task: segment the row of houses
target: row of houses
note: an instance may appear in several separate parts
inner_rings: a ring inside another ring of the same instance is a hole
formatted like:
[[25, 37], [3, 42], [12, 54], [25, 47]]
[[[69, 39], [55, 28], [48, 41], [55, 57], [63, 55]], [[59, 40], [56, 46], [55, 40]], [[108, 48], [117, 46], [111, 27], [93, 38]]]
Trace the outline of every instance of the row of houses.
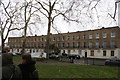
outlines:
[[[117, 57], [120, 58], [120, 29], [117, 25], [116, 27], [112, 27], [104, 28], [104, 27], [100, 29], [90, 30], [83, 31], [71, 32], [66, 33], [52, 34], [50, 36], [50, 43], [53, 44], [61, 50], [60, 54], [64, 53], [69, 54], [77, 54], [81, 56], [81, 57], [96, 58], [106, 59], [107, 58]], [[44, 52], [44, 48], [46, 47], [46, 35], [42, 35], [40, 36], [34, 35], [36, 36], [28, 36], [26, 39], [26, 47], [25, 45], [26, 51], [27, 51], [31, 53], [38, 52]], [[23, 37], [9, 37], [8, 39], [8, 43], [11, 52], [20, 52], [22, 48], [23, 41]]]

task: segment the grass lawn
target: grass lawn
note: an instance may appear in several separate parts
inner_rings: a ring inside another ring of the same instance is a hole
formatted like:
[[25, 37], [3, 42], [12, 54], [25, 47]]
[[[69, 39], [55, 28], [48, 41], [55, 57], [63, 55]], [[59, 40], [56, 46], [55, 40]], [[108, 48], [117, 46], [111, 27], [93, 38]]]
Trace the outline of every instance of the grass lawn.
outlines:
[[39, 70], [39, 77], [42, 78], [117, 78], [118, 76], [118, 68], [116, 67], [100, 66], [84, 65], [45, 65], [37, 64], [37, 67], [36, 65], [38, 72]]
[[[118, 71], [120, 70], [120, 66], [119, 68], [117, 67], [103, 66], [87, 65], [83, 65], [73, 64], [62, 62], [51, 60], [46, 61], [49, 63], [41, 62], [37, 62], [36, 67], [38, 71], [40, 79], [41, 78], [117, 78], [118, 76]], [[20, 57], [13, 57], [13, 60], [16, 61], [20, 61]]]

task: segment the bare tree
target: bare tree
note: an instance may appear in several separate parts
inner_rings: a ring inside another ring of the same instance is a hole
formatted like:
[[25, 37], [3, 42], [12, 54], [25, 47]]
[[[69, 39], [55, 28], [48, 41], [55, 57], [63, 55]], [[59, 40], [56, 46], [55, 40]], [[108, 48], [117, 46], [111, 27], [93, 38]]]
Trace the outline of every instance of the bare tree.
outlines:
[[13, 24], [16, 24], [14, 22], [18, 14], [17, 13], [17, 12], [19, 8], [17, 5], [19, 4], [17, 2], [16, 4], [12, 6], [10, 0], [6, 6], [2, 1], [1, 4], [1, 8], [2, 6], [1, 13], [1, 19], [0, 23], [1, 27], [0, 25], [1, 31], [1, 36], [2, 42], [1, 40], [2, 44], [2, 53], [3, 51], [5, 46], [5, 42], [8, 37], [8, 36], [10, 32], [11, 31], [16, 30], [20, 30], [24, 28], [20, 28], [15, 26], [13, 28]]
[[[55, 19], [60, 18], [64, 18], [62, 19], [68, 22], [72, 22], [71, 21], [75, 22], [80, 23], [82, 24], [82, 20], [81, 22], [80, 19], [81, 15], [85, 15], [89, 17], [92, 21], [92, 17], [90, 11], [89, 12], [87, 11], [83, 11], [87, 9], [88, 10], [92, 10], [90, 9], [96, 8], [96, 7], [98, 4], [100, 0], [96, 0], [96, 3], [94, 7], [90, 7], [93, 1], [94, 2], [95, 0], [94, 1], [90, 0], [43, 0], [45, 1], [41, 0], [36, 0], [36, 1], [38, 4], [35, 8], [37, 8], [41, 14], [45, 16], [47, 19], [47, 24], [48, 22], [47, 27], [48, 27], [47, 34], [46, 48], [46, 52], [49, 54], [50, 51], [49, 50], [50, 46], [49, 48], [50, 44], [50, 39], [51, 27], [56, 28], [54, 27], [55, 21]], [[39, 5], [39, 8], [38, 6]]]
[[[28, 27], [32, 24], [35, 24], [32, 20], [33, 15], [34, 17], [34, 13], [38, 11], [39, 10], [37, 10], [33, 7], [34, 5], [33, 1], [35, 0], [31, 0], [28, 2], [25, 0], [23, 4], [22, 2], [22, 5], [20, 9], [20, 12], [19, 21], [21, 21], [22, 26], [23, 24], [24, 30], [23, 39], [22, 50], [22, 54], [26, 53], [25, 52], [26, 45], [25, 47], [26, 43], [26, 39]], [[23, 12], [23, 13], [22, 14], [22, 12]]]
[[119, 2], [120, 4], [120, 0], [116, 0], [115, 3], [115, 7], [114, 14], [112, 16], [109, 12], [108, 15], [115, 21], [116, 21], [116, 17], [118, 5]]

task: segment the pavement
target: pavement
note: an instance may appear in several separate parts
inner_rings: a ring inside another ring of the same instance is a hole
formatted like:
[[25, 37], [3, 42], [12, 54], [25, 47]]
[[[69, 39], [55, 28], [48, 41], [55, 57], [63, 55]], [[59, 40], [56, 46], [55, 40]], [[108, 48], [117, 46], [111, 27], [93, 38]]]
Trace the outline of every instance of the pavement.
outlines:
[[[74, 59], [72, 63], [76, 64], [87, 65], [104, 65], [105, 61], [104, 59], [87, 59], [81, 58], [79, 59]], [[68, 58], [62, 58], [59, 60], [66, 62], [70, 62], [72, 61]]]

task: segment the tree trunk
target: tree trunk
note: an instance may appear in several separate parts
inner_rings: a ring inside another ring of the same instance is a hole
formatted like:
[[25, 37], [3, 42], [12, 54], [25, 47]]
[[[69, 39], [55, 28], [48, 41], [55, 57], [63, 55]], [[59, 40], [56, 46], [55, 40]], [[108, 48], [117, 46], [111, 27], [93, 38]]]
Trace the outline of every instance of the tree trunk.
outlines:
[[49, 58], [50, 50], [50, 34], [51, 22], [49, 17], [48, 22], [48, 26], [47, 39], [46, 46], [47, 58]]
[[22, 50], [21, 54], [24, 54], [25, 52], [26, 44], [26, 40], [27, 28], [27, 24], [25, 27], [23, 39]]
[[24, 12], [25, 24], [24, 34], [23, 39], [22, 49], [22, 53], [20, 54], [24, 54], [25, 52], [26, 44], [26, 40], [27, 28], [29, 20], [28, 22], [27, 17], [27, 9], [28, 5], [25, 5], [25, 12]]
[[49, 58], [50, 50], [50, 36], [51, 24], [51, 13], [52, 15], [51, 3], [49, 3], [49, 12], [48, 16], [49, 14], [48, 21], [48, 25], [47, 38], [46, 46], [47, 58]]
[[5, 42], [3, 34], [3, 29], [1, 29], [1, 45], [2, 43], [1, 47], [2, 53], [4, 52]]
[[2, 40], [2, 54], [4, 52], [5, 44], [3, 37]]

